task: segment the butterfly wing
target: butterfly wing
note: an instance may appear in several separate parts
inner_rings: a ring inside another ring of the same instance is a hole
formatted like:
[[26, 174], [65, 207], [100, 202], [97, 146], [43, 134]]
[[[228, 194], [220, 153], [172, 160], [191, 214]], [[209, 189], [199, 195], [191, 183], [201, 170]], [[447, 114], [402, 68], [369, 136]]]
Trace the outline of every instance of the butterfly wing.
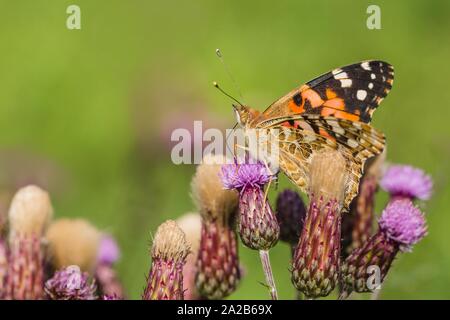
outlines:
[[261, 120], [290, 115], [303, 114], [315, 114], [369, 123], [375, 109], [389, 92], [392, 86], [394, 77], [394, 70], [391, 64], [382, 61], [374, 60], [361, 62], [336, 69], [322, 75], [293, 90], [286, 95], [275, 102], [261, 115]]
[[[385, 141], [384, 135], [366, 123], [328, 116], [324, 117], [320, 115], [301, 115], [289, 117], [280, 117], [276, 123], [272, 122], [266, 128], [277, 128], [280, 151], [280, 167], [287, 176], [304, 192], [308, 192], [309, 178], [309, 169], [313, 153], [327, 148], [338, 150], [347, 160], [347, 180], [345, 193], [344, 208], [348, 209], [351, 201], [356, 195], [358, 191], [359, 181], [363, 172], [363, 165], [367, 159], [381, 153], [384, 149]], [[294, 121], [295, 125], [289, 127], [282, 125], [287, 121]]]

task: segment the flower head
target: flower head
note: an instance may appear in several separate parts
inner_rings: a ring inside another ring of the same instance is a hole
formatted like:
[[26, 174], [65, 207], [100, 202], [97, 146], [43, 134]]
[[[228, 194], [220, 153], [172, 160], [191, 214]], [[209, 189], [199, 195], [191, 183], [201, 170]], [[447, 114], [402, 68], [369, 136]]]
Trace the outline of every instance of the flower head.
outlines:
[[103, 235], [100, 241], [98, 252], [98, 258], [97, 256], [98, 263], [111, 265], [113, 264], [119, 259], [120, 255], [120, 250], [114, 238], [110, 235]]
[[59, 271], [55, 272], [54, 276], [45, 283], [45, 291], [48, 297], [52, 300], [93, 300], [97, 299], [95, 292], [96, 292], [96, 286], [94, 281], [90, 281], [88, 273], [82, 272], [78, 266], [73, 265]]
[[241, 190], [247, 187], [263, 186], [271, 180], [272, 176], [266, 166], [260, 162], [255, 163], [233, 164], [226, 164], [222, 166], [221, 175], [221, 179], [223, 184], [226, 189], [239, 189]]
[[185, 234], [174, 220], [169, 220], [159, 226], [156, 232], [151, 250], [152, 263], [143, 297], [144, 300], [183, 300], [184, 296], [183, 281], [183, 275], [182, 273], [186, 258], [190, 251], [189, 245], [186, 239]]
[[412, 198], [417, 198], [423, 200], [427, 200], [431, 197], [433, 184], [431, 177], [425, 174], [423, 170], [406, 165], [391, 165], [388, 169], [380, 182], [380, 185], [393, 196], [400, 196]]
[[427, 234], [427, 228], [425, 219], [421, 211], [416, 207], [413, 204], [410, 200], [397, 200], [388, 204], [388, 205], [383, 212], [379, 222], [380, 229], [385, 233], [388, 238], [396, 242], [400, 243], [402, 248], [406, 250], [419, 241]]

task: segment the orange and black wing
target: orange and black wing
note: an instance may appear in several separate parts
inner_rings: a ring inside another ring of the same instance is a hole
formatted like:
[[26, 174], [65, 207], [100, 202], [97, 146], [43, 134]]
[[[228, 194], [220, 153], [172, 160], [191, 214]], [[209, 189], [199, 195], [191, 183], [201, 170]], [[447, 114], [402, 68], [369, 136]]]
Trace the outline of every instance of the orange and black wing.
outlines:
[[263, 114], [264, 119], [276, 118], [283, 116], [303, 114], [315, 114], [323, 116], [333, 116], [338, 118], [369, 123], [374, 111], [391, 89], [394, 77], [394, 70], [391, 64], [382, 61], [372, 60], [358, 63], [335, 69], [312, 80], [298, 88], [293, 90], [289, 93], [272, 104]]

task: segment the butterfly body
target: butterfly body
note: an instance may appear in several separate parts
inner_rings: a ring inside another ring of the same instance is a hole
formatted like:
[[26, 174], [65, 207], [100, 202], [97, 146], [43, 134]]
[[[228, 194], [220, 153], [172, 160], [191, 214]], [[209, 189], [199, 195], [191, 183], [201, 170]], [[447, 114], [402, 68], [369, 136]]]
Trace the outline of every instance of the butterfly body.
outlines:
[[374, 111], [391, 89], [393, 81], [393, 68], [390, 64], [380, 61], [365, 61], [336, 69], [320, 76], [293, 90], [269, 106], [263, 113], [246, 106], [234, 106], [238, 122], [244, 129], [259, 129], [277, 141], [279, 149], [279, 167], [302, 191], [307, 192], [309, 184], [309, 166], [311, 162], [312, 156], [326, 149], [336, 149], [347, 159], [347, 180], [343, 207], [348, 208], [351, 201], [358, 192], [359, 180], [363, 172], [363, 167], [366, 160], [382, 152], [385, 142], [384, 135], [369, 125]]

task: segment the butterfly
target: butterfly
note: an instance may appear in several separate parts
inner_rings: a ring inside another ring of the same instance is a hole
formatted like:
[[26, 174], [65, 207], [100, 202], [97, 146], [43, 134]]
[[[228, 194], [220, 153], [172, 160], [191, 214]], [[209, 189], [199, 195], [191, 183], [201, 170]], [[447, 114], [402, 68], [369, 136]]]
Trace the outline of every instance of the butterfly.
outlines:
[[270, 105], [264, 112], [260, 112], [248, 106], [240, 105], [233, 105], [238, 123], [243, 127], [249, 129], [278, 129], [279, 157], [279, 166], [286, 176], [304, 192], [308, 192], [309, 180], [309, 168], [312, 157], [315, 153], [328, 148], [337, 150], [345, 157], [347, 164], [346, 169], [349, 177], [344, 192], [345, 196], [343, 206], [348, 209], [351, 201], [357, 195], [364, 164], [366, 160], [382, 152], [385, 145], [385, 136], [369, 124], [374, 111], [392, 88], [394, 76], [394, 68], [388, 63], [376, 60], [368, 60], [338, 68], [324, 74], [296, 88]]

